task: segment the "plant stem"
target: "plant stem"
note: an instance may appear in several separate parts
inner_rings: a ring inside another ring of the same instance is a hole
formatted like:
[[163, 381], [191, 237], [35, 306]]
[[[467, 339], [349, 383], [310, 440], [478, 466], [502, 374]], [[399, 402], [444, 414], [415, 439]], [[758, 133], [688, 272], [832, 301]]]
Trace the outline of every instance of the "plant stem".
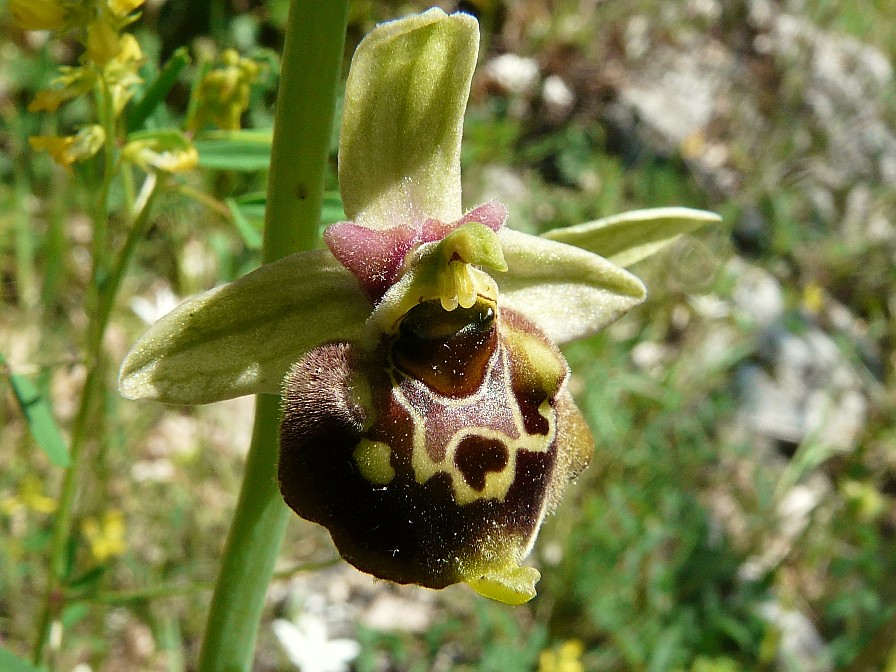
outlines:
[[[87, 374], [72, 432], [70, 447], [71, 464], [64, 473], [53, 530], [47, 584], [32, 656], [35, 666], [42, 664], [52, 621], [64, 602], [62, 586], [67, 573], [66, 562], [66, 551], [71, 529], [83, 455], [83, 450], [95, 397], [102, 389], [104, 362], [102, 347], [112, 308], [121, 280], [133, 254], [136, 241], [143, 237], [156, 190], [156, 176], [148, 176], [147, 181], [147, 192], [140, 209], [134, 216], [127, 243], [118, 256], [114, 272], [108, 282], [95, 288], [94, 309], [88, 331], [86, 351]], [[108, 216], [103, 205], [98, 216]], [[99, 262], [99, 258], [94, 259], [94, 268]]]
[[[342, 62], [349, 0], [291, 0], [281, 71], [266, 208], [263, 260], [269, 262], [297, 251], [312, 249], [317, 241], [326, 165]], [[256, 404], [255, 423], [241, 490], [227, 540], [211, 606], [199, 662], [199, 672], [236, 672], [250, 669], [265, 596], [290, 513], [280, 497], [276, 475], [280, 397], [259, 394]]]

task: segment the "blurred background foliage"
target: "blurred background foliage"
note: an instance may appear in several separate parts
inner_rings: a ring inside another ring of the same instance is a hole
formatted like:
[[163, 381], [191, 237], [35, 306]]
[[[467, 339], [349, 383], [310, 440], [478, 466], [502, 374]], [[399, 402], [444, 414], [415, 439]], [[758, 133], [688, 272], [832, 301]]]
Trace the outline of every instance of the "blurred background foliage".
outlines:
[[[307, 625], [301, 646], [318, 654], [322, 670], [340, 668], [327, 643], [346, 638], [361, 644], [354, 670], [611, 671], [896, 670], [896, 186], [896, 5], [884, 0], [630, 0], [473, 0], [458, 5], [480, 18], [484, 41], [466, 127], [463, 163], [468, 205], [499, 197], [511, 207], [511, 225], [534, 233], [635, 208], [681, 204], [724, 214], [725, 226], [682, 241], [636, 268], [652, 292], [649, 302], [597, 337], [568, 349], [573, 388], [598, 441], [595, 461], [544, 528], [532, 558], [543, 574], [537, 600], [516, 609], [486, 601], [461, 587], [435, 592], [375, 582], [337, 562], [325, 531], [296, 518], [289, 533], [260, 638], [255, 670], [295, 670], [269, 625], [277, 617]], [[68, 558], [72, 568], [54, 670], [190, 670], [248, 446], [251, 399], [185, 409], [131, 403], [108, 393], [97, 424]], [[35, 444], [16, 398], [28, 384], [49, 400], [50, 423], [66, 436], [85, 371], [77, 345], [86, 320], [83, 295], [90, 280], [88, 211], [97, 169], [89, 160], [66, 173], [28, 147], [27, 136], [70, 131], [87, 120], [87, 105], [72, 104], [56, 116], [25, 111], [60, 63], [75, 63], [77, 46], [17, 29], [4, 10], [0, 23], [0, 342], [6, 385], [0, 397], [0, 644], [24, 657], [33, 631], [60, 474]], [[143, 327], [183, 297], [238, 276], [257, 265], [265, 176], [265, 135], [222, 158], [199, 140], [200, 166], [162, 199], [116, 308], [105, 348], [117, 362]], [[162, 127], [187, 116], [192, 81], [227, 47], [264, 64], [242, 120], [243, 128], [270, 129], [288, 0], [154, 0], [132, 28], [147, 57], [142, 74], [147, 82], [184, 45], [192, 60], [147, 125]], [[430, 3], [360, 0], [352, 4], [346, 57], [374, 23], [424, 8]], [[340, 219], [334, 149], [324, 221]], [[111, 222], [113, 241], [125, 234]]]

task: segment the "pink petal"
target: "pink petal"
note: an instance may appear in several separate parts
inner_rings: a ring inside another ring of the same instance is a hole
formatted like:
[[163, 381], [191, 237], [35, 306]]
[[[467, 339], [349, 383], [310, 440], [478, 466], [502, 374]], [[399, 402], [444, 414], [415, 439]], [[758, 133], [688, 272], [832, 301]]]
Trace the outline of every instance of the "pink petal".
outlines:
[[341, 222], [329, 226], [324, 233], [324, 241], [338, 261], [358, 279], [366, 295], [372, 302], [376, 302], [397, 279], [404, 257], [418, 240], [418, 235], [415, 229], [409, 226], [400, 226], [384, 230], [375, 230], [350, 222]]
[[446, 224], [435, 219], [428, 219], [424, 222], [421, 234], [421, 242], [430, 242], [440, 240], [450, 233], [464, 224], [472, 222], [481, 223], [496, 232], [503, 227], [508, 215], [508, 209], [503, 203], [494, 200], [478, 206], [467, 212], [458, 220]]

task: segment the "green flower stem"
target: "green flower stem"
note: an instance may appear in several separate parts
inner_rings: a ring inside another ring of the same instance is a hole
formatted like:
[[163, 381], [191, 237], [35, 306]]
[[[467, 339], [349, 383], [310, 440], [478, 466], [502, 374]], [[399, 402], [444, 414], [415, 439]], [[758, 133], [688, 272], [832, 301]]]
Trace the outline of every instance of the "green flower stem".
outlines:
[[15, 269], [19, 295], [28, 315], [31, 314], [37, 304], [37, 286], [35, 278], [35, 254], [34, 235], [27, 209], [27, 199], [30, 191], [26, 183], [26, 171], [17, 169], [16, 174], [15, 195], [16, 211], [13, 216], [15, 227], [16, 262]]
[[[263, 250], [265, 263], [298, 251], [312, 249], [317, 242], [325, 172], [342, 62], [349, 0], [291, 0], [284, 50], [270, 168]], [[280, 397], [259, 394], [256, 405], [255, 423], [243, 483], [227, 540], [212, 602], [199, 662], [199, 672], [235, 672], [250, 669], [265, 596], [290, 513], [281, 498], [276, 478]]]
[[138, 204], [139, 209], [130, 228], [124, 245], [100, 293], [98, 312], [101, 331], [98, 335], [100, 342], [94, 346], [99, 351], [104, 333], [122, 280], [136, 249], [137, 243], [146, 237], [149, 221], [149, 217], [154, 199], [158, 191], [158, 175], [150, 174], [145, 179]]
[[[62, 585], [66, 574], [66, 550], [71, 531], [85, 444], [92, 410], [103, 389], [102, 381], [105, 362], [102, 353], [103, 339], [108, 325], [112, 307], [122, 279], [136, 248], [136, 242], [144, 237], [157, 186], [156, 176], [147, 177], [145, 197], [138, 212], [134, 214], [126, 244], [118, 256], [114, 270], [108, 281], [95, 289], [94, 309], [89, 327], [86, 351], [87, 374], [72, 432], [69, 448], [71, 463], [64, 473], [54, 523], [47, 583], [32, 655], [33, 662], [38, 666], [43, 663], [52, 621], [63, 606], [65, 598]], [[98, 256], [94, 261], [94, 272], [99, 262]]]
[[[100, 187], [93, 219], [92, 244], [93, 263], [92, 268], [91, 287], [98, 288], [107, 269], [108, 200], [113, 180], [118, 172], [119, 167], [115, 155], [115, 148], [117, 139], [115, 117], [111, 91], [105, 78], [101, 77], [97, 89], [97, 104], [98, 114], [106, 135], [106, 140], [103, 146], [104, 157], [103, 162], [103, 177]], [[98, 299], [101, 292], [97, 289], [94, 299]], [[90, 308], [97, 308], [95, 303]], [[94, 339], [97, 334], [91, 334]]]

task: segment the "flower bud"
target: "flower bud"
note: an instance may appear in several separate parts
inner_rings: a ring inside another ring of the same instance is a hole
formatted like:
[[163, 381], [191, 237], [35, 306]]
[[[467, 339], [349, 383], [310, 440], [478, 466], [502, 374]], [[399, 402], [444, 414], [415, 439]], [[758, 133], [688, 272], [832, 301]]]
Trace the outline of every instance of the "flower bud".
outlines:
[[10, 0], [10, 10], [15, 21], [20, 27], [26, 30], [59, 30], [65, 26], [65, 12], [58, 1], [52, 0]]

